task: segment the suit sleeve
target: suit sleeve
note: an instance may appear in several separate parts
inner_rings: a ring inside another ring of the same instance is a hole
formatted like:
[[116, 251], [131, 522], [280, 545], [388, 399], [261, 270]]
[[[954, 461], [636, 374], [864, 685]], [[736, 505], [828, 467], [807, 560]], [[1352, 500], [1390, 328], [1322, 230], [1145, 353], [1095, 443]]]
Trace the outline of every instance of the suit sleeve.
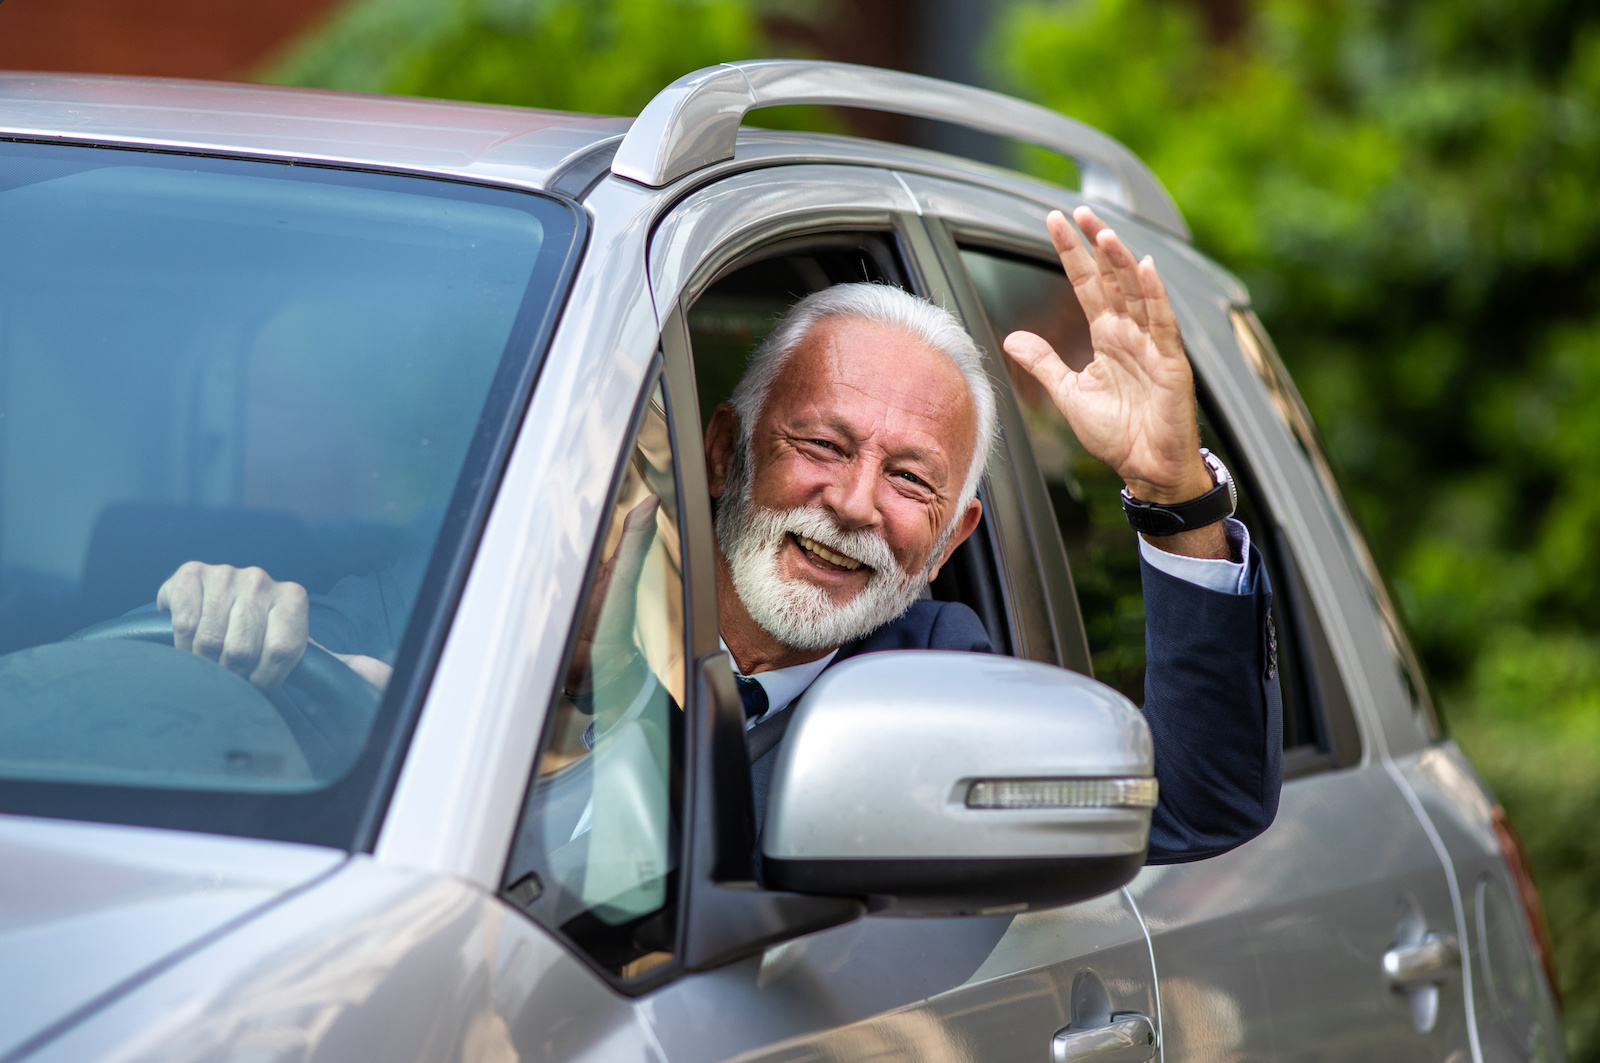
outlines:
[[1146, 615], [1146, 668], [1144, 712], [1153, 737], [1160, 802], [1153, 814], [1148, 863], [1158, 864], [1194, 861], [1229, 851], [1263, 832], [1275, 819], [1281, 783], [1282, 710], [1270, 613], [1271, 589], [1261, 556], [1251, 547], [1247, 582], [1255, 593], [1235, 595], [1208, 590], [1141, 563]]
[[310, 636], [333, 652], [369, 655], [392, 665], [406, 624], [416, 600], [427, 559], [426, 553], [416, 551], [405, 554], [378, 572], [341, 579], [328, 593], [310, 596], [309, 619]]

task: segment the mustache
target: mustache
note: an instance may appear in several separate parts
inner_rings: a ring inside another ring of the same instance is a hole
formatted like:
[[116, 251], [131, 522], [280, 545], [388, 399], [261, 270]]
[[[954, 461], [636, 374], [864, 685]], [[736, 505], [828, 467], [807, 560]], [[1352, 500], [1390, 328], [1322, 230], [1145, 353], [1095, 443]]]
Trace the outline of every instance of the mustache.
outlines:
[[840, 526], [835, 516], [825, 508], [812, 506], [776, 512], [772, 529], [780, 537], [789, 535], [813, 541], [836, 553], [860, 562], [875, 573], [901, 573], [901, 566], [885, 539], [878, 533], [862, 529], [850, 530]]

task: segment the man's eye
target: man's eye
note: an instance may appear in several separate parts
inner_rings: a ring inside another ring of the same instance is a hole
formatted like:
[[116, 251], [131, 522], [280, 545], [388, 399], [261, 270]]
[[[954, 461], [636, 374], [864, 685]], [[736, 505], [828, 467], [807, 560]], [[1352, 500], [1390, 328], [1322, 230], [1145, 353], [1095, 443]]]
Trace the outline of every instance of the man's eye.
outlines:
[[813, 445], [829, 450], [835, 451], [839, 449], [835, 444], [826, 440], [814, 439], [810, 441]]
[[920, 486], [926, 486], [925, 482], [914, 474], [904, 471], [902, 471], [895, 474], [913, 484]]

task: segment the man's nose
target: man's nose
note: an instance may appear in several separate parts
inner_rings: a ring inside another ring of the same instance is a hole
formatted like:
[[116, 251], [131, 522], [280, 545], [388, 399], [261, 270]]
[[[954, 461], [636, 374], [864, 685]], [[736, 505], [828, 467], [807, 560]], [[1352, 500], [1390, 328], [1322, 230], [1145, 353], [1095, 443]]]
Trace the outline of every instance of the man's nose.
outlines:
[[824, 493], [823, 501], [836, 515], [842, 525], [851, 529], [875, 526], [879, 521], [875, 490], [877, 471], [874, 462], [859, 459], [843, 465]]

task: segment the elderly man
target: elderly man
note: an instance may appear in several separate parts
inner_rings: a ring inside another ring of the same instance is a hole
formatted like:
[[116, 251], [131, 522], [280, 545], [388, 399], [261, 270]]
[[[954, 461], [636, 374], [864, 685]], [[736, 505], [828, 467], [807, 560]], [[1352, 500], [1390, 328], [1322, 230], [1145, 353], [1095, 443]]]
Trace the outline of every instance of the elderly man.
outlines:
[[[756, 353], [730, 401], [714, 410], [704, 438], [710, 489], [717, 506], [719, 620], [722, 637], [735, 665], [751, 728], [756, 808], [762, 808], [788, 709], [824, 669], [855, 654], [887, 649], [992, 650], [978, 616], [961, 604], [923, 600], [919, 595], [982, 518], [977, 488], [995, 434], [996, 402], [977, 347], [952, 315], [896, 288], [855, 283], [821, 291], [793, 306]], [[1152, 862], [1198, 859], [1230, 849], [1263, 831], [1275, 815], [1280, 777], [1280, 703], [1270, 645], [1267, 578], [1244, 527], [1230, 518], [1233, 496], [1225, 474], [1199, 447], [1192, 375], [1170, 305], [1153, 262], [1141, 261], [1088, 209], [1074, 215], [1094, 251], [1087, 250], [1058, 211], [1048, 217], [1049, 231], [1090, 324], [1095, 356], [1082, 371], [1072, 371], [1038, 335], [1014, 333], [1005, 350], [1045, 387], [1085, 448], [1123, 477], [1129, 521], [1147, 530], [1142, 548], [1148, 644], [1145, 712], [1154, 735], [1161, 800], [1150, 831]], [[160, 588], [157, 605], [171, 612], [177, 645], [213, 656], [263, 687], [281, 681], [302, 653], [308, 637], [307, 596], [298, 586], [190, 562]], [[631, 516], [606, 576], [613, 579], [649, 536], [643, 506]], [[380, 686], [389, 666], [371, 657], [348, 656], [346, 662]], [[595, 633], [590, 622], [577, 652], [586, 657]]]

